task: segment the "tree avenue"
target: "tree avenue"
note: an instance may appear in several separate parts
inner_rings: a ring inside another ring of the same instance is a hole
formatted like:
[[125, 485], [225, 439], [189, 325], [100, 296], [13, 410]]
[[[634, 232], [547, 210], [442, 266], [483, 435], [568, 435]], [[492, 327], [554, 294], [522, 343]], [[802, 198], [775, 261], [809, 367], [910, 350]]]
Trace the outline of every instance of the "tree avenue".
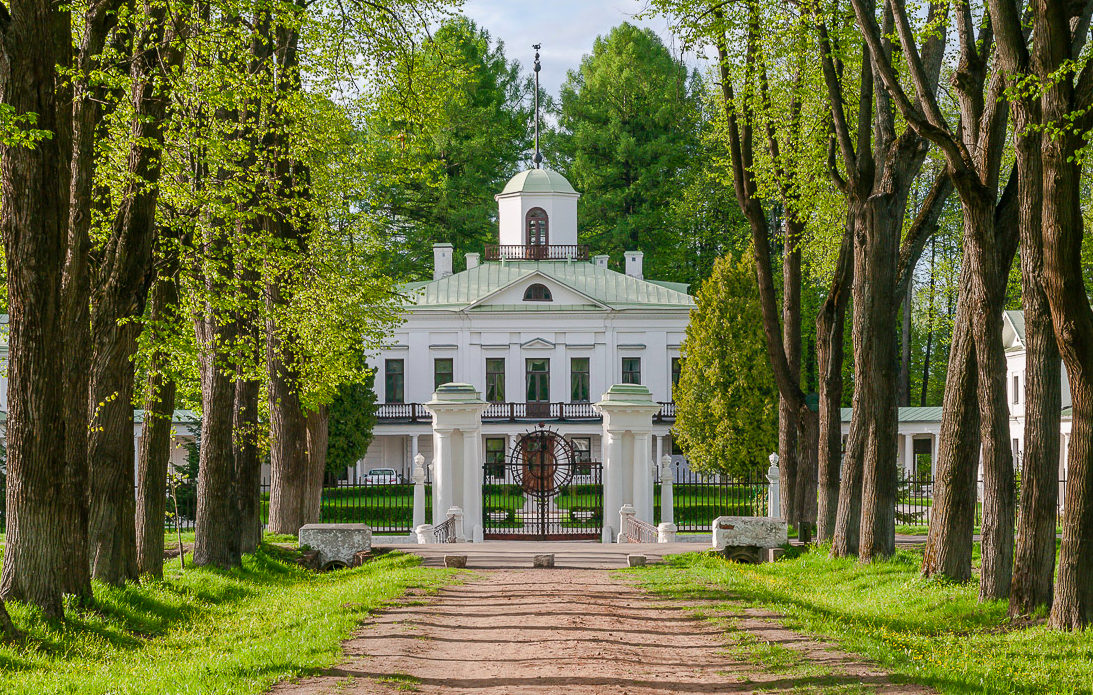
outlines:
[[[815, 358], [821, 402], [818, 440], [797, 439], [796, 479], [789, 508], [817, 498], [819, 537], [833, 542], [832, 553], [881, 558], [894, 550], [896, 483], [896, 396], [911, 400], [910, 335], [913, 288], [920, 254], [930, 244], [929, 319], [937, 315], [936, 272], [939, 228], [960, 224], [959, 279], [946, 299], [945, 315], [953, 317], [948, 349], [936, 474], [923, 572], [965, 581], [971, 578], [978, 464], [982, 453], [983, 519], [981, 599], [1011, 598], [1010, 612], [1023, 616], [1050, 605], [1055, 627], [1080, 628], [1093, 619], [1093, 562], [1079, 538], [1089, 524], [1093, 416], [1084, 343], [1093, 321], [1080, 266], [1083, 227], [1079, 191], [1093, 90], [1093, 66], [1084, 56], [1093, 5], [1001, 0], [960, 5], [937, 3], [914, 13], [900, 0], [852, 0], [851, 15], [831, 2], [714, 4], [705, 0], [663, 0], [653, 3], [688, 47], [711, 46], [718, 50], [723, 129], [739, 205], [752, 230], [768, 354], [783, 403], [801, 397], [794, 361], [796, 259], [787, 251], [779, 268], [768, 249], [802, 247], [806, 269], [821, 263], [832, 286], [817, 312]], [[1026, 367], [1021, 400], [1026, 416], [1019, 472], [1011, 448], [1001, 321], [1003, 308], [1023, 307]], [[1074, 406], [1058, 581], [1053, 581], [1060, 414], [1060, 361], [1066, 365]], [[840, 370], [844, 301], [853, 294], [853, 415], [843, 457], [839, 432]], [[935, 388], [937, 327], [929, 325], [920, 387], [924, 406]], [[818, 459], [817, 482], [802, 482], [801, 461]], [[780, 411], [780, 433], [805, 419], [785, 407]], [[904, 356], [895, 350], [903, 310]], [[780, 271], [782, 283], [780, 318], [774, 275]], [[844, 235], [826, 233], [841, 216]], [[799, 140], [802, 122], [810, 124], [810, 137]], [[807, 519], [797, 509], [786, 514], [791, 521]], [[1019, 250], [1020, 270], [1010, 271]]]
[[[35, 603], [48, 616], [61, 617], [63, 594], [91, 601], [91, 577], [116, 585], [162, 571], [164, 501], [173, 411], [180, 405], [202, 413], [195, 563], [232, 566], [260, 540], [259, 473], [263, 449], [280, 447], [286, 419], [301, 433], [291, 456], [276, 458], [282, 478], [309, 476], [312, 464], [325, 462], [325, 409], [343, 384], [364, 383], [367, 375], [360, 356], [394, 321], [388, 276], [381, 270], [375, 224], [362, 208], [338, 202], [357, 175], [342, 163], [352, 159], [362, 112], [403, 112], [426, 124], [431, 116], [419, 94], [405, 89], [399, 101], [383, 97], [387, 85], [412, 84], [415, 74], [389, 68], [418, 44], [440, 5], [398, 1], [355, 9], [286, 3], [175, 5], [149, 0], [123, 12], [121, 3], [95, 2], [64, 6], [21, 0], [0, 5], [0, 226], [7, 264], [10, 370], [5, 551], [0, 596]], [[137, 464], [132, 444], [134, 403], [143, 404], [145, 431]], [[304, 495], [310, 508], [287, 524], [289, 528], [317, 515], [317, 487], [311, 481]], [[353, 99], [329, 100], [348, 81], [360, 86]], [[342, 34], [352, 34], [357, 53], [345, 55]], [[0, 609], [0, 630], [15, 630]], [[293, 368], [287, 379], [277, 365], [287, 361]], [[300, 408], [281, 411], [294, 398]]]

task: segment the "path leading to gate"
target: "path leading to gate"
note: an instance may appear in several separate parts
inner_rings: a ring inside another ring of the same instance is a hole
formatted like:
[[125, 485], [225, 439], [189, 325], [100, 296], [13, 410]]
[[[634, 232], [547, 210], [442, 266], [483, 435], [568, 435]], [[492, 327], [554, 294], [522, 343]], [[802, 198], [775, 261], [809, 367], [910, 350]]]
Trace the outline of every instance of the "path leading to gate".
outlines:
[[274, 687], [270, 695], [373, 695], [403, 693], [501, 695], [663, 695], [673, 693], [927, 693], [928, 689], [891, 683], [883, 672], [830, 646], [800, 637], [756, 611], [731, 612], [724, 620], [710, 621], [688, 609], [696, 606], [653, 597], [605, 570], [523, 570], [478, 570], [467, 582], [446, 587], [435, 595], [412, 595], [364, 624], [345, 645], [345, 662], [321, 675]]

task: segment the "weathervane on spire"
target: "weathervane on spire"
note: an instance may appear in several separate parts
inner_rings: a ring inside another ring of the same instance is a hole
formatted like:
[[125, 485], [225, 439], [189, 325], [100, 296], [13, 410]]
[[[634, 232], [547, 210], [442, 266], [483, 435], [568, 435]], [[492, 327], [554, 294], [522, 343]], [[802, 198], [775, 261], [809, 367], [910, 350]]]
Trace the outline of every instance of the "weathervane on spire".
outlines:
[[533, 162], [537, 170], [543, 159], [539, 149], [539, 73], [541, 69], [539, 51], [541, 48], [541, 44], [535, 44], [531, 47], [536, 51], [534, 59], [533, 70], [535, 74], [535, 152], [533, 156]]

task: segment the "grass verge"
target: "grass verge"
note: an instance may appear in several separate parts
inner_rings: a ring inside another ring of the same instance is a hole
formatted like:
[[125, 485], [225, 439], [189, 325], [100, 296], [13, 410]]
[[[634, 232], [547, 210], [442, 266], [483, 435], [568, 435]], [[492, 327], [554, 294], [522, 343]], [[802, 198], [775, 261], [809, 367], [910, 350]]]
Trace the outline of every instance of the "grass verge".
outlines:
[[163, 581], [146, 581], [119, 589], [95, 584], [95, 609], [68, 611], [69, 619], [62, 623], [44, 620], [33, 608], [15, 602], [7, 605], [17, 626], [27, 634], [22, 643], [0, 646], [0, 692], [14, 695], [75, 693], [123, 695], [149, 694], [242, 695], [262, 692], [275, 682], [306, 674], [335, 663], [341, 656], [341, 643], [367, 615], [413, 587], [431, 588], [451, 579], [453, 571], [421, 568], [413, 556], [389, 554], [358, 568], [319, 574], [296, 567], [292, 554], [266, 544], [256, 553], [244, 558], [244, 567], [227, 572], [203, 568], [181, 570], [176, 560], [169, 564]]
[[1082, 633], [1059, 633], [1040, 625], [1013, 624], [1006, 618], [1006, 602], [978, 603], [976, 583], [957, 584], [925, 579], [919, 574], [921, 552], [901, 550], [890, 560], [864, 565], [853, 559], [832, 559], [823, 548], [775, 563], [753, 566], [728, 563], [717, 557], [691, 553], [667, 558], [664, 564], [626, 571], [650, 591], [677, 599], [724, 600], [726, 604], [760, 606], [780, 612], [786, 627], [837, 641], [846, 650], [859, 653], [887, 667], [898, 679], [926, 684], [946, 693], [1093, 693], [1093, 630]]

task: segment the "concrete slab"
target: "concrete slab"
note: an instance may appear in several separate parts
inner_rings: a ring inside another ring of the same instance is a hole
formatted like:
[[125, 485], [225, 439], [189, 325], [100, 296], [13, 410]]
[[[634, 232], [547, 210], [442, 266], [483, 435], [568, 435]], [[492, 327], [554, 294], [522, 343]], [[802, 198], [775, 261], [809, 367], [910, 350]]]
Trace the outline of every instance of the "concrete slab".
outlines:
[[471, 569], [524, 569], [531, 568], [535, 555], [554, 554], [555, 568], [580, 569], [608, 569], [628, 567], [627, 556], [635, 554], [645, 555], [649, 564], [659, 562], [665, 555], [704, 551], [709, 546], [689, 542], [654, 544], [604, 544], [596, 542], [557, 542], [488, 541], [481, 543], [453, 544], [391, 544], [376, 547], [420, 555], [425, 566], [444, 567], [444, 555], [451, 555], [457, 548], [459, 553], [467, 555], [467, 567]]

